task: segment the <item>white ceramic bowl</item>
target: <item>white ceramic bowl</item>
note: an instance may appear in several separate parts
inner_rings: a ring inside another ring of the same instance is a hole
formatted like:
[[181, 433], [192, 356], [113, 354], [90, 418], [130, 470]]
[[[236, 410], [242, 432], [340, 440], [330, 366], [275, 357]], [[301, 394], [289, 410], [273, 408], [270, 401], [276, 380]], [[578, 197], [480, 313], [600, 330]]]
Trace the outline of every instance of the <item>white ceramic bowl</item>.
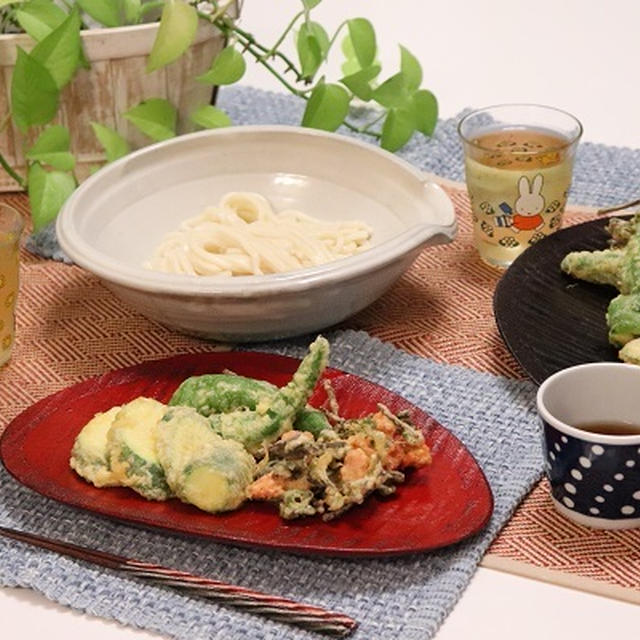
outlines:
[[[375, 146], [339, 135], [299, 127], [247, 126], [197, 132], [147, 147], [109, 165], [84, 182], [67, 201], [57, 220], [57, 236], [63, 249], [75, 263], [96, 274], [117, 296], [148, 317], [181, 332], [220, 340], [247, 341], [284, 337], [317, 331], [349, 317], [373, 302], [406, 270], [423, 247], [451, 241], [457, 230], [452, 202], [440, 187], [426, 180], [417, 169]], [[176, 229], [182, 220], [195, 215], [230, 191], [256, 191], [267, 197], [276, 211], [294, 207], [316, 217], [333, 220], [358, 218], [373, 227], [372, 248], [357, 255], [313, 268], [266, 276], [216, 277], [190, 276], [153, 272], [142, 266], [166, 232]]]

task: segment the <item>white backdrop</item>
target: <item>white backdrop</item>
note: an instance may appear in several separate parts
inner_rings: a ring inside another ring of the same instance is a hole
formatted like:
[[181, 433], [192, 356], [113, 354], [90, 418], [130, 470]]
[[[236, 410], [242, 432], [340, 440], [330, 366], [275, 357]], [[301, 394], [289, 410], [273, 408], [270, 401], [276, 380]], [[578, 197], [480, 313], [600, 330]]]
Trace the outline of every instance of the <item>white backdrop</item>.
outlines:
[[[477, 107], [504, 102], [535, 102], [548, 104], [570, 111], [584, 123], [585, 140], [640, 148], [640, 96], [638, 31], [640, 27], [640, 3], [635, 0], [538, 0], [534, 3], [515, 0], [325, 0], [312, 12], [326, 29], [334, 29], [346, 18], [361, 16], [370, 19], [376, 30], [384, 77], [396, 72], [399, 64], [398, 44], [403, 44], [420, 60], [424, 73], [423, 85], [438, 96], [442, 116], [451, 116], [468, 106]], [[241, 25], [270, 46], [301, 5], [301, 0], [244, 0]], [[250, 64], [243, 83], [274, 90], [281, 90], [276, 80], [254, 64]], [[337, 60], [329, 60], [327, 77], [337, 79], [339, 71]]]

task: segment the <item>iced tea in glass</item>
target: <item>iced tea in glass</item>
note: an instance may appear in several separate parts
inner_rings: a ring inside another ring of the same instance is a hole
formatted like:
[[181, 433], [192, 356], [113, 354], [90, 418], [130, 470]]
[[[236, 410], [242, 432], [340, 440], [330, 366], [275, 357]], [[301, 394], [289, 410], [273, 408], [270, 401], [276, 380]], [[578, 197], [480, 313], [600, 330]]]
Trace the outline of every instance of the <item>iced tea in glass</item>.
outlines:
[[16, 210], [6, 204], [0, 204], [0, 368], [10, 359], [15, 337], [15, 312], [17, 301], [19, 273], [19, 241], [23, 226], [23, 218]]
[[506, 267], [529, 246], [560, 228], [570, 186], [576, 147], [582, 132], [581, 123], [568, 113], [553, 108], [536, 105], [500, 105], [472, 112], [462, 119], [458, 128], [464, 146], [466, 182], [471, 204], [475, 245], [484, 261], [497, 267]]

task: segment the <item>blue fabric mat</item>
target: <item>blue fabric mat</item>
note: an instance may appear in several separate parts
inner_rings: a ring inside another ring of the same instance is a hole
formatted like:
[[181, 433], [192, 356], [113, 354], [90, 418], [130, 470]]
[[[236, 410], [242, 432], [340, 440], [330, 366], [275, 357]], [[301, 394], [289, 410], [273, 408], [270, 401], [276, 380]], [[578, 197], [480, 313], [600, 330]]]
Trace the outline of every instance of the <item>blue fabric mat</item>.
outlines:
[[[640, 151], [591, 143], [581, 143], [578, 149], [570, 197], [570, 202], [583, 205], [602, 206], [624, 203], [640, 196]], [[269, 92], [249, 87], [234, 87], [225, 88], [219, 92], [217, 104], [228, 112], [234, 124], [276, 124], [299, 125], [302, 117], [303, 102], [291, 95]], [[462, 150], [456, 128], [462, 113], [452, 118], [439, 121], [433, 136], [429, 139], [418, 133], [397, 155], [425, 171], [456, 181], [464, 181]], [[57, 243], [54, 229], [51, 225], [28, 240], [27, 247], [34, 253], [57, 260], [68, 260]], [[345, 128], [339, 130], [346, 135], [355, 135]], [[357, 136], [364, 140], [371, 141], [368, 136]]]
[[[466, 587], [487, 547], [542, 472], [541, 438], [535, 411], [535, 388], [531, 383], [507, 379], [454, 366], [439, 364], [401, 351], [359, 332], [341, 331], [326, 335], [332, 344], [331, 365], [357, 374], [396, 391], [434, 416], [466, 445], [483, 468], [495, 496], [495, 511], [487, 528], [473, 538], [441, 551], [384, 559], [328, 559], [238, 548], [136, 528], [70, 508], [45, 498], [18, 484], [0, 466], [0, 524], [202, 574], [213, 578], [340, 611], [357, 619], [361, 625], [353, 638], [364, 640], [398, 637], [407, 640], [425, 640], [433, 636]], [[275, 622], [138, 583], [108, 571], [0, 538], [0, 585], [31, 587], [50, 599], [95, 615], [183, 639], [262, 639], [319, 637]], [[261, 349], [301, 357], [310, 338], [265, 346]]]

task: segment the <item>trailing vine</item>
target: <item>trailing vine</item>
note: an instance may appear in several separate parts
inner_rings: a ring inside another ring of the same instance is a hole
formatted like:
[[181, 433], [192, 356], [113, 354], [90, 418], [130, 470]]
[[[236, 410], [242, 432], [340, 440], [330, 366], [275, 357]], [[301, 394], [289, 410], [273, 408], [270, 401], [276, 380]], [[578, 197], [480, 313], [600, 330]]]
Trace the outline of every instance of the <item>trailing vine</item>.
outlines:
[[[313, 10], [323, 0], [301, 0], [301, 7], [289, 20], [272, 46], [264, 44], [231, 13], [237, 3], [231, 0], [0, 0], [0, 33], [23, 31], [34, 41], [30, 52], [19, 47], [12, 79], [10, 112], [0, 115], [0, 132], [12, 122], [28, 140], [31, 130], [39, 133], [34, 143], [23, 149], [27, 164], [24, 176], [0, 153], [0, 165], [29, 195], [35, 230], [51, 222], [78, 183], [74, 170], [77, 161], [70, 147], [70, 130], [59, 124], [51, 124], [58, 111], [61, 91], [74, 80], [77, 70], [89, 66], [82, 47], [81, 30], [97, 26], [113, 28], [159, 19], [158, 31], [146, 65], [149, 73], [175, 62], [192, 45], [199, 23], [210, 21], [225, 37], [225, 47], [214, 57], [208, 70], [195, 79], [211, 87], [233, 85], [243, 78], [249, 59], [276, 78], [285, 90], [306, 102], [301, 125], [331, 131], [341, 126], [374, 139], [384, 148], [393, 151], [402, 147], [416, 131], [430, 136], [437, 121], [437, 100], [431, 92], [421, 87], [423, 73], [419, 61], [401, 45], [399, 71], [383, 79], [377, 56], [377, 37], [371, 21], [360, 17], [344, 20], [331, 34], [313, 17]], [[153, 142], [176, 136], [177, 109], [164, 98], [153, 98], [129, 107], [122, 115]], [[119, 132], [100, 122], [90, 123], [109, 163], [130, 152], [129, 143]], [[232, 125], [229, 115], [212, 104], [200, 104], [189, 116], [197, 127], [214, 128]], [[342, 58], [341, 77], [330, 82], [322, 72], [329, 57], [337, 51]], [[363, 123], [350, 117], [354, 101], [372, 106], [370, 119]], [[293, 37], [296, 59], [287, 52], [285, 45]]]

